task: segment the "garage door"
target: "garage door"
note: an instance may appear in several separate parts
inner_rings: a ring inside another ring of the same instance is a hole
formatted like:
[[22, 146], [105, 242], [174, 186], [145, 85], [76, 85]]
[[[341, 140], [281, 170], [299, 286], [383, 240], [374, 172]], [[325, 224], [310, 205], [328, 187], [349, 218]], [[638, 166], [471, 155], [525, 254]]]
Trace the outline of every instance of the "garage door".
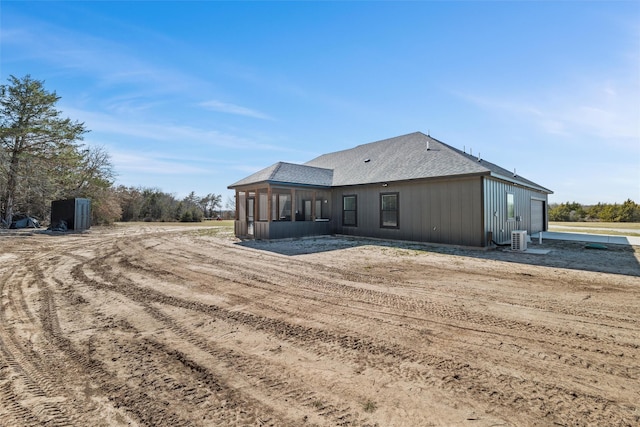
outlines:
[[544, 201], [536, 200], [531, 200], [531, 234], [539, 232], [544, 230]]

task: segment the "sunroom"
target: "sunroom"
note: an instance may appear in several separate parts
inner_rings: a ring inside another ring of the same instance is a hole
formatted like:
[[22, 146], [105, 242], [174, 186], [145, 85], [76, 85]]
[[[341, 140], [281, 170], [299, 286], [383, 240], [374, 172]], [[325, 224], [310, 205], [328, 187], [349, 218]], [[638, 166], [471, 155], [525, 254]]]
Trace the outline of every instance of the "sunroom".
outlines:
[[331, 234], [333, 226], [331, 215], [331, 188], [332, 170], [280, 162], [228, 187], [236, 190], [236, 204], [235, 233], [237, 237], [259, 239], [274, 239]]

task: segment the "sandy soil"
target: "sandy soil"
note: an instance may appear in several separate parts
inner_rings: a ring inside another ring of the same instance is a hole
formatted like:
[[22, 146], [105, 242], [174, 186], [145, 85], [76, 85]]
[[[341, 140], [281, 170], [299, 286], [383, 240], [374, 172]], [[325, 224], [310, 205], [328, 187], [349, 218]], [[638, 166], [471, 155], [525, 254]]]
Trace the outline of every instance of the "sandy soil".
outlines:
[[83, 234], [0, 233], [0, 426], [383, 426], [640, 425], [640, 247], [611, 247], [607, 250], [587, 250], [582, 243], [543, 242], [546, 255], [405, 244], [335, 237], [278, 242], [239, 242], [223, 228], [195, 229], [138, 226], [95, 229]]

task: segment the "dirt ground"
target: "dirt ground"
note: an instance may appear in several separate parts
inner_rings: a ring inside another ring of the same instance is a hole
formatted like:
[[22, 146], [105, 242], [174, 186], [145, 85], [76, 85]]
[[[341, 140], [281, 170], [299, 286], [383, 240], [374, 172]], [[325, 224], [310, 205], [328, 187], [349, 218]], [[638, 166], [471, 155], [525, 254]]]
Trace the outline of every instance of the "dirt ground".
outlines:
[[239, 242], [227, 228], [192, 228], [136, 225], [93, 229], [87, 233], [0, 232], [0, 426], [554, 426], [640, 426], [640, 247], [610, 246], [608, 250], [585, 249], [583, 243], [546, 241], [532, 248], [551, 250], [548, 254], [515, 253], [508, 250], [481, 250], [333, 237], [276, 242]]

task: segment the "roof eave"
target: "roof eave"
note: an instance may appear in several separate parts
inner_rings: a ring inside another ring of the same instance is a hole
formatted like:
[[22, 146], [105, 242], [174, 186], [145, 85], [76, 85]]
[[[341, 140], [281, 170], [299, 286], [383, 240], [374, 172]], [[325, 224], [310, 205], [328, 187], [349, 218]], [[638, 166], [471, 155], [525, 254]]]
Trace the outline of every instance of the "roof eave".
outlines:
[[525, 187], [537, 190], [543, 192], [547, 194], [553, 194], [553, 191], [546, 188], [533, 183], [529, 183], [519, 180], [517, 176], [515, 177], [510, 177], [495, 173], [496, 172], [491, 172], [490, 175], [491, 177], [495, 178], [509, 182]]
[[401, 179], [387, 180], [364, 182], [342, 184], [336, 185], [332, 185], [331, 188], [335, 188], [359, 186], [374, 185], [378, 184], [405, 183], [423, 181], [443, 180], [475, 177], [482, 176], [488, 176], [490, 175], [489, 171], [484, 171], [480, 172], [475, 172], [460, 174], [455, 174], [435, 176], [429, 176], [409, 178]]
[[319, 188], [329, 189], [333, 187], [331, 185], [327, 185], [306, 183], [300, 183], [268, 180], [258, 181], [251, 183], [240, 184], [240, 185], [233, 184], [227, 187], [228, 189], [249, 188], [254, 188], [261, 185], [269, 185], [274, 186], [276, 185], [294, 187]]
[[272, 185], [294, 186], [299, 187], [325, 188], [329, 189], [333, 187], [330, 185], [315, 184], [309, 183], [297, 183], [293, 182], [273, 181], [269, 181], [268, 183]]

